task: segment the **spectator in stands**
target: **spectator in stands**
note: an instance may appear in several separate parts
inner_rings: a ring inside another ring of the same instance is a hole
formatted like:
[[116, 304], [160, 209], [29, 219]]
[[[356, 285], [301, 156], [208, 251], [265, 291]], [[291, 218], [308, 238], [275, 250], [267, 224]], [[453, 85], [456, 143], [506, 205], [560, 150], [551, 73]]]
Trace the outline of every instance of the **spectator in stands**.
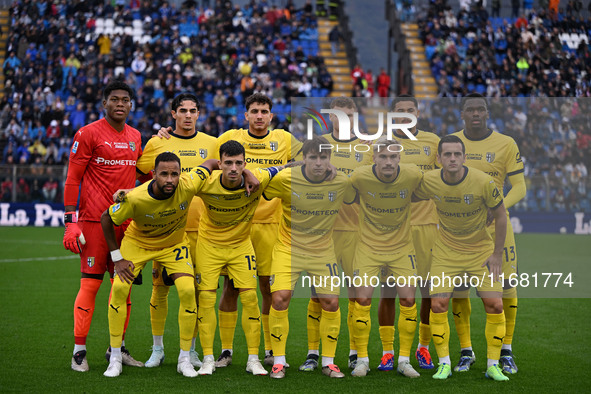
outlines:
[[58, 182], [53, 178], [55, 177], [51, 176], [50, 177], [45, 183], [42, 188], [42, 193], [43, 197], [46, 201], [50, 201], [52, 202], [56, 201], [56, 199], [58, 188]]
[[333, 56], [336, 56], [337, 53], [340, 49], [340, 43], [342, 39], [342, 35], [340, 31], [339, 25], [335, 25], [330, 31], [328, 35], [329, 41], [331, 45], [331, 51]]

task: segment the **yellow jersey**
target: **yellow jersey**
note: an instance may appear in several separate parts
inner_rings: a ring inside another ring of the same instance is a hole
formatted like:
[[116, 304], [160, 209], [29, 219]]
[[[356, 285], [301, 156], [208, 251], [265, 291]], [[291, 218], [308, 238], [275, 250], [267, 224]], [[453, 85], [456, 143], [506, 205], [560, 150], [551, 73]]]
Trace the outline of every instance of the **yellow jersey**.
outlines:
[[[189, 172], [191, 169], [200, 165], [206, 160], [211, 159], [218, 159], [217, 140], [213, 137], [202, 132], [197, 132], [191, 136], [182, 136], [171, 132], [171, 139], [159, 138], [152, 138], [147, 142], [142, 157], [138, 160], [136, 165], [137, 171], [146, 174], [153, 170], [156, 157], [161, 153], [168, 151], [176, 154], [181, 159], [181, 172]], [[187, 221], [186, 231], [198, 231], [199, 220], [204, 209], [203, 201], [198, 197], [194, 197], [189, 208], [189, 213]]]
[[[373, 163], [373, 149], [371, 145], [368, 146], [368, 152], [363, 151], [367, 148], [361, 147], [362, 141], [355, 137], [349, 140], [339, 140], [330, 133], [321, 136], [327, 139], [329, 143], [333, 145], [331, 156], [331, 162], [339, 171], [348, 176], [358, 167], [365, 165], [369, 165]], [[358, 204], [352, 204], [343, 206], [335, 223], [334, 229], [340, 231], [357, 231], [358, 225], [359, 208]], [[360, 152], [355, 151], [355, 145], [360, 145], [357, 148]]]
[[476, 140], [470, 139], [466, 134], [464, 129], [453, 134], [460, 138], [464, 142], [466, 153], [466, 165], [484, 172], [492, 176], [498, 189], [502, 191], [506, 177], [520, 173], [524, 171], [524, 167], [519, 150], [515, 141], [510, 137], [491, 130], [484, 138]]
[[[400, 163], [411, 163], [416, 165], [424, 172], [430, 171], [437, 168], [437, 151], [440, 138], [434, 133], [417, 130], [414, 135], [417, 139], [416, 141], [412, 140], [405, 135], [395, 134], [395, 137], [403, 147]], [[438, 224], [437, 215], [434, 204], [431, 200], [414, 202], [411, 207], [411, 225]]]
[[226, 247], [236, 247], [249, 239], [252, 221], [262, 193], [269, 183], [271, 176], [270, 172], [265, 169], [252, 169], [253, 173], [261, 183], [257, 192], [247, 197], [244, 184], [234, 189], [227, 188], [221, 183], [222, 171], [214, 171], [198, 194], [204, 202], [206, 214], [202, 215], [199, 227], [199, 239], [203, 242]]
[[492, 238], [486, 227], [487, 208], [496, 208], [503, 202], [503, 198], [493, 179], [482, 171], [464, 166], [465, 172], [464, 176], [458, 183], [452, 184], [446, 182], [443, 178], [443, 170], [428, 171], [423, 177], [423, 181], [415, 193], [419, 199], [432, 199], [435, 203], [439, 220], [439, 240], [448, 247], [463, 252], [474, 252], [494, 247]]
[[360, 241], [377, 253], [387, 254], [412, 243], [410, 228], [411, 222], [411, 197], [423, 178], [423, 174], [419, 168], [413, 164], [399, 164], [397, 175], [392, 182], [387, 183], [377, 178], [374, 165], [357, 168], [351, 175], [351, 181], [359, 196], [360, 201], [359, 236]]
[[146, 182], [129, 192], [123, 202], [111, 205], [108, 211], [114, 224], [120, 225], [130, 218], [134, 219], [126, 229], [125, 237], [131, 240], [139, 247], [153, 250], [171, 247], [183, 241], [191, 199], [203, 188], [210, 175], [209, 170], [204, 167], [197, 167], [190, 171], [181, 174], [175, 193], [170, 198], [160, 199], [153, 194], [151, 186], [155, 181]]
[[[274, 129], [269, 131], [265, 137], [259, 137], [251, 134], [248, 129], [232, 129], [227, 131], [218, 138], [218, 152], [220, 146], [224, 143], [230, 140], [235, 140], [242, 144], [245, 149], [245, 154], [246, 168], [252, 171], [257, 168], [265, 168], [273, 166], [281, 166], [286, 164], [295, 157], [300, 152], [302, 145], [292, 134], [282, 129]], [[281, 215], [280, 203], [278, 200], [272, 201], [262, 200], [254, 215], [253, 223], [278, 223]]]
[[305, 167], [296, 168], [289, 168], [279, 173], [270, 183], [264, 193], [265, 199], [277, 198], [281, 199], [283, 213], [279, 228], [279, 242], [296, 253], [316, 256], [332, 249], [333, 245], [332, 236], [333, 227], [343, 202], [351, 204], [355, 197], [355, 192], [351, 185], [348, 177], [340, 173], [331, 181], [314, 182], [308, 179], [305, 174]]

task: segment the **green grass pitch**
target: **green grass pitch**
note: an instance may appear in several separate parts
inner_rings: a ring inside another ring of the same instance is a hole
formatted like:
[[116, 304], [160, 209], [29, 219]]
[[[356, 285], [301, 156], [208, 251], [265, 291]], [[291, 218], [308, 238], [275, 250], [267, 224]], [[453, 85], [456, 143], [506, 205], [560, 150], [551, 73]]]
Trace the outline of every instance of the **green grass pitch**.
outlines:
[[[473, 300], [472, 337], [477, 360], [471, 371], [463, 374], [455, 373], [449, 380], [442, 382], [431, 380], [433, 371], [420, 370], [422, 377], [411, 380], [390, 372], [376, 371], [381, 354], [376, 311], [377, 299], [374, 303], [372, 335], [370, 339], [370, 362], [373, 369], [365, 379], [351, 377], [346, 365], [348, 350], [348, 337], [344, 312], [336, 362], [348, 374], [344, 380], [327, 379], [320, 372], [304, 373], [296, 370], [306, 357], [305, 299], [294, 299], [290, 307], [290, 331], [287, 360], [292, 365], [285, 380], [276, 381], [266, 377], [254, 377], [244, 371], [246, 360], [244, 338], [239, 324], [236, 331], [234, 364], [208, 377], [184, 378], [175, 371], [178, 352], [177, 295], [172, 289], [165, 338], [166, 359], [161, 367], [153, 369], [124, 367], [122, 376], [114, 380], [102, 377], [107, 365], [104, 354], [108, 344], [107, 304], [108, 282], [104, 283], [97, 298], [97, 306], [87, 345], [90, 371], [84, 374], [71, 371], [70, 362], [73, 346], [73, 303], [79, 284], [79, 261], [62, 247], [62, 229], [42, 228], [0, 228], [0, 392], [141, 392], [192, 392], [203, 390], [221, 392], [310, 392], [329, 391], [364, 392], [388, 390], [400, 391], [465, 392], [535, 391], [586, 392], [591, 386], [590, 362], [591, 338], [591, 304], [588, 298], [521, 298], [513, 349], [520, 372], [507, 383], [496, 383], [483, 378], [486, 361], [483, 309], [479, 300]], [[586, 267], [591, 253], [591, 243], [587, 236], [526, 234], [517, 236], [520, 269], [532, 273], [537, 269], [564, 271], [566, 267]], [[148, 304], [151, 287], [149, 275], [144, 277], [144, 286], [134, 286], [132, 294], [133, 308], [126, 343], [135, 358], [144, 361], [150, 356], [151, 337]], [[459, 347], [452, 320], [450, 316], [452, 362], [457, 362]], [[580, 290], [589, 286], [583, 271], [576, 271], [573, 280]], [[346, 300], [341, 301], [342, 310], [346, 310]], [[435, 357], [435, 349], [431, 344], [431, 352]], [[216, 341], [216, 353], [221, 348]], [[410, 361], [417, 366], [413, 356]]]

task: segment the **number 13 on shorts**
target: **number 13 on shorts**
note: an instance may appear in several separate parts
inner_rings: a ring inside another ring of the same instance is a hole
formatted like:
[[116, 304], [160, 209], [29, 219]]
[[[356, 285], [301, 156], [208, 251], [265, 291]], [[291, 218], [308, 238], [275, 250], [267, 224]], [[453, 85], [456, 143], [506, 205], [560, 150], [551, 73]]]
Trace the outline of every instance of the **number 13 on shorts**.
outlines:
[[249, 270], [256, 270], [256, 260], [255, 255], [246, 255], [245, 257], [247, 261]]

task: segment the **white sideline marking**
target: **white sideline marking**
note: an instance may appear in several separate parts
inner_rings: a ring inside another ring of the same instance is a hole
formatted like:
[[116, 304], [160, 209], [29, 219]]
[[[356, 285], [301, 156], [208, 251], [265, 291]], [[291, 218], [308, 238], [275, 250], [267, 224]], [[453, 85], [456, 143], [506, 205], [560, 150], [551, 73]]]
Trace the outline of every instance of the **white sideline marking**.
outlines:
[[0, 243], [9, 243], [14, 244], [14, 243], [35, 244], [39, 244], [52, 245], [59, 244], [59, 240], [51, 241], [36, 240], [26, 239], [17, 240], [5, 239], [0, 239]]
[[0, 259], [0, 263], [26, 262], [37, 261], [63, 260], [70, 259], [80, 259], [79, 255], [72, 255], [70, 256], [63, 256], [43, 257], [27, 258], [5, 259]]

